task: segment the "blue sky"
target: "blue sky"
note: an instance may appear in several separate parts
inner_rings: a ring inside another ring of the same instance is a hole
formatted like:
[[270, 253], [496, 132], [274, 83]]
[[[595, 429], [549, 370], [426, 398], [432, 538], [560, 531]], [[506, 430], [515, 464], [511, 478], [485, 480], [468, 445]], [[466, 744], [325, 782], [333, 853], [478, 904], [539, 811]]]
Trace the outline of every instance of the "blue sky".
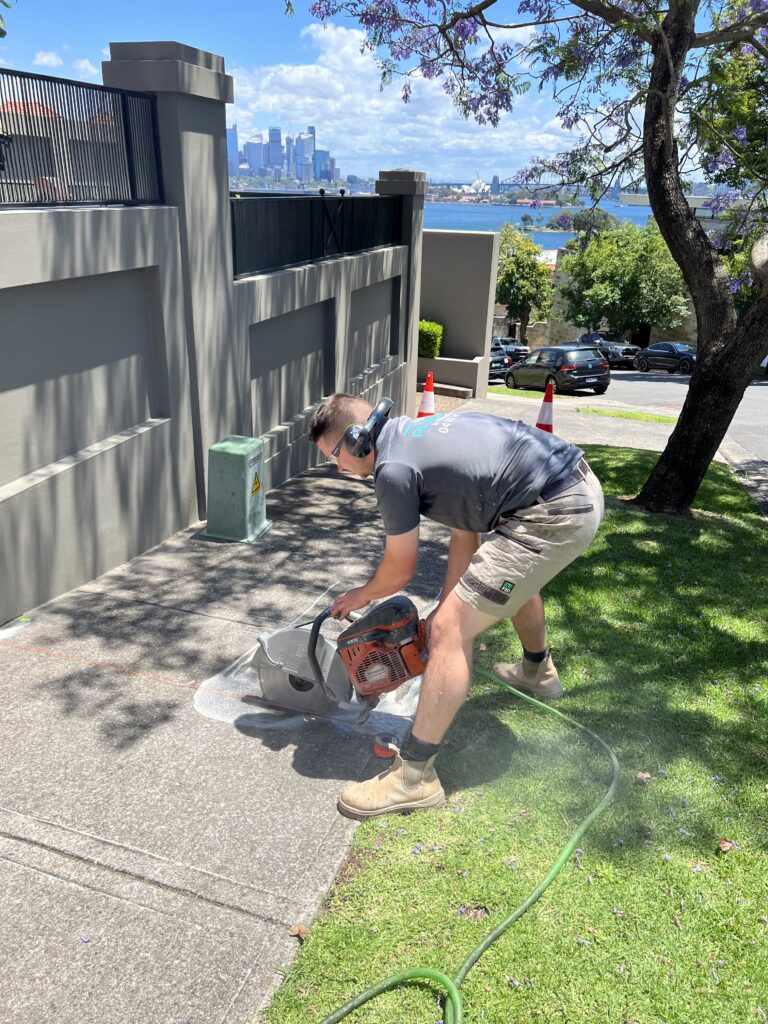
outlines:
[[295, 0], [296, 18], [285, 17], [283, 0], [219, 0], [215, 5], [176, 0], [136, 0], [129, 4], [107, 0], [12, 0], [12, 9], [3, 11], [8, 34], [0, 43], [0, 66], [101, 83], [101, 62], [108, 58], [108, 42], [171, 39], [221, 54], [235, 83], [235, 103], [227, 112], [228, 124], [237, 123], [241, 141], [276, 124], [289, 134], [314, 123], [319, 146], [330, 149], [344, 173], [373, 176], [382, 169], [402, 166], [426, 171], [430, 178], [472, 180], [478, 175], [488, 181], [494, 173], [507, 177], [533, 157], [567, 149], [568, 137], [554, 119], [554, 104], [534, 91], [519, 100], [518, 108], [498, 129], [467, 122], [456, 113], [438, 82], [416, 81], [412, 103], [403, 105], [396, 85], [380, 92], [378, 72], [370, 56], [360, 53], [361, 34], [353, 22], [339, 20], [324, 28], [308, 14], [309, 0]]

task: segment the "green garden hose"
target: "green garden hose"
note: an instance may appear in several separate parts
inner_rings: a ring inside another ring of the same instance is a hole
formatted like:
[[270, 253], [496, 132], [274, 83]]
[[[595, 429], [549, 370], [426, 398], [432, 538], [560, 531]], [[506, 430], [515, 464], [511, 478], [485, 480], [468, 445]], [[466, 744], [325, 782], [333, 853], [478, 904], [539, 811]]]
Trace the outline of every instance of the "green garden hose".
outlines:
[[[445, 1008], [445, 1024], [463, 1024], [464, 1019], [459, 988], [471, 969], [489, 947], [540, 898], [559, 873], [584, 834], [609, 806], [617, 790], [620, 774], [620, 768], [616, 756], [603, 739], [580, 723], [557, 709], [525, 694], [506, 684], [502, 684], [518, 697], [556, 716], [585, 733], [606, 752], [611, 764], [612, 774], [610, 785], [600, 802], [580, 824], [562, 850], [549, 872], [539, 884], [467, 957], [453, 981], [441, 972], [430, 968], [416, 968], [392, 975], [367, 989], [325, 1018], [320, 1024], [336, 1024], [360, 1006], [382, 993], [407, 982], [425, 979], [430, 980], [445, 990], [447, 1001]], [[498, 683], [496, 678], [481, 670], [481, 674]]]

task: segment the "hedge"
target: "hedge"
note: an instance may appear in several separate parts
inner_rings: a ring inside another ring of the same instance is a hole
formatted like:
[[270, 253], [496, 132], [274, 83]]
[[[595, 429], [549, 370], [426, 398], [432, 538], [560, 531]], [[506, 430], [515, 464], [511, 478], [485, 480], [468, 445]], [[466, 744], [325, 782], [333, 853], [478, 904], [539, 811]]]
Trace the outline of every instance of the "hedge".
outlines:
[[420, 320], [419, 325], [418, 352], [419, 357], [434, 358], [439, 357], [443, 337], [444, 329], [443, 325], [427, 320]]

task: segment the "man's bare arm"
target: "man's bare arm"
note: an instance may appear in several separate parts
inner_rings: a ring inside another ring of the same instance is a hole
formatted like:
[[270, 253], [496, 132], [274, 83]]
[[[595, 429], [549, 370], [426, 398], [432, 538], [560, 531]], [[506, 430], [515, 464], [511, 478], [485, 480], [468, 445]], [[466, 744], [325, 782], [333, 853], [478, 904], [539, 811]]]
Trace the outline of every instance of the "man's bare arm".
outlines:
[[373, 577], [363, 586], [349, 591], [339, 596], [333, 604], [332, 613], [335, 618], [344, 618], [351, 611], [358, 609], [379, 598], [390, 596], [401, 590], [409, 581], [415, 572], [418, 554], [419, 527], [406, 533], [387, 537], [384, 555]]

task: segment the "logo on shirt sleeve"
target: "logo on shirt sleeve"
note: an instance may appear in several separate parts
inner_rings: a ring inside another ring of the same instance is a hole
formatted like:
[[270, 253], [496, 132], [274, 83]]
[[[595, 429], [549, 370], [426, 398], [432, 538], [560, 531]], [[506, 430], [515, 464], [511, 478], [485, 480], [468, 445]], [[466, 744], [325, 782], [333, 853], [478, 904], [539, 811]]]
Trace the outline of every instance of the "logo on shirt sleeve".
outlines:
[[512, 593], [514, 586], [514, 582], [506, 580], [501, 585], [500, 589], [503, 593], [508, 594]]

